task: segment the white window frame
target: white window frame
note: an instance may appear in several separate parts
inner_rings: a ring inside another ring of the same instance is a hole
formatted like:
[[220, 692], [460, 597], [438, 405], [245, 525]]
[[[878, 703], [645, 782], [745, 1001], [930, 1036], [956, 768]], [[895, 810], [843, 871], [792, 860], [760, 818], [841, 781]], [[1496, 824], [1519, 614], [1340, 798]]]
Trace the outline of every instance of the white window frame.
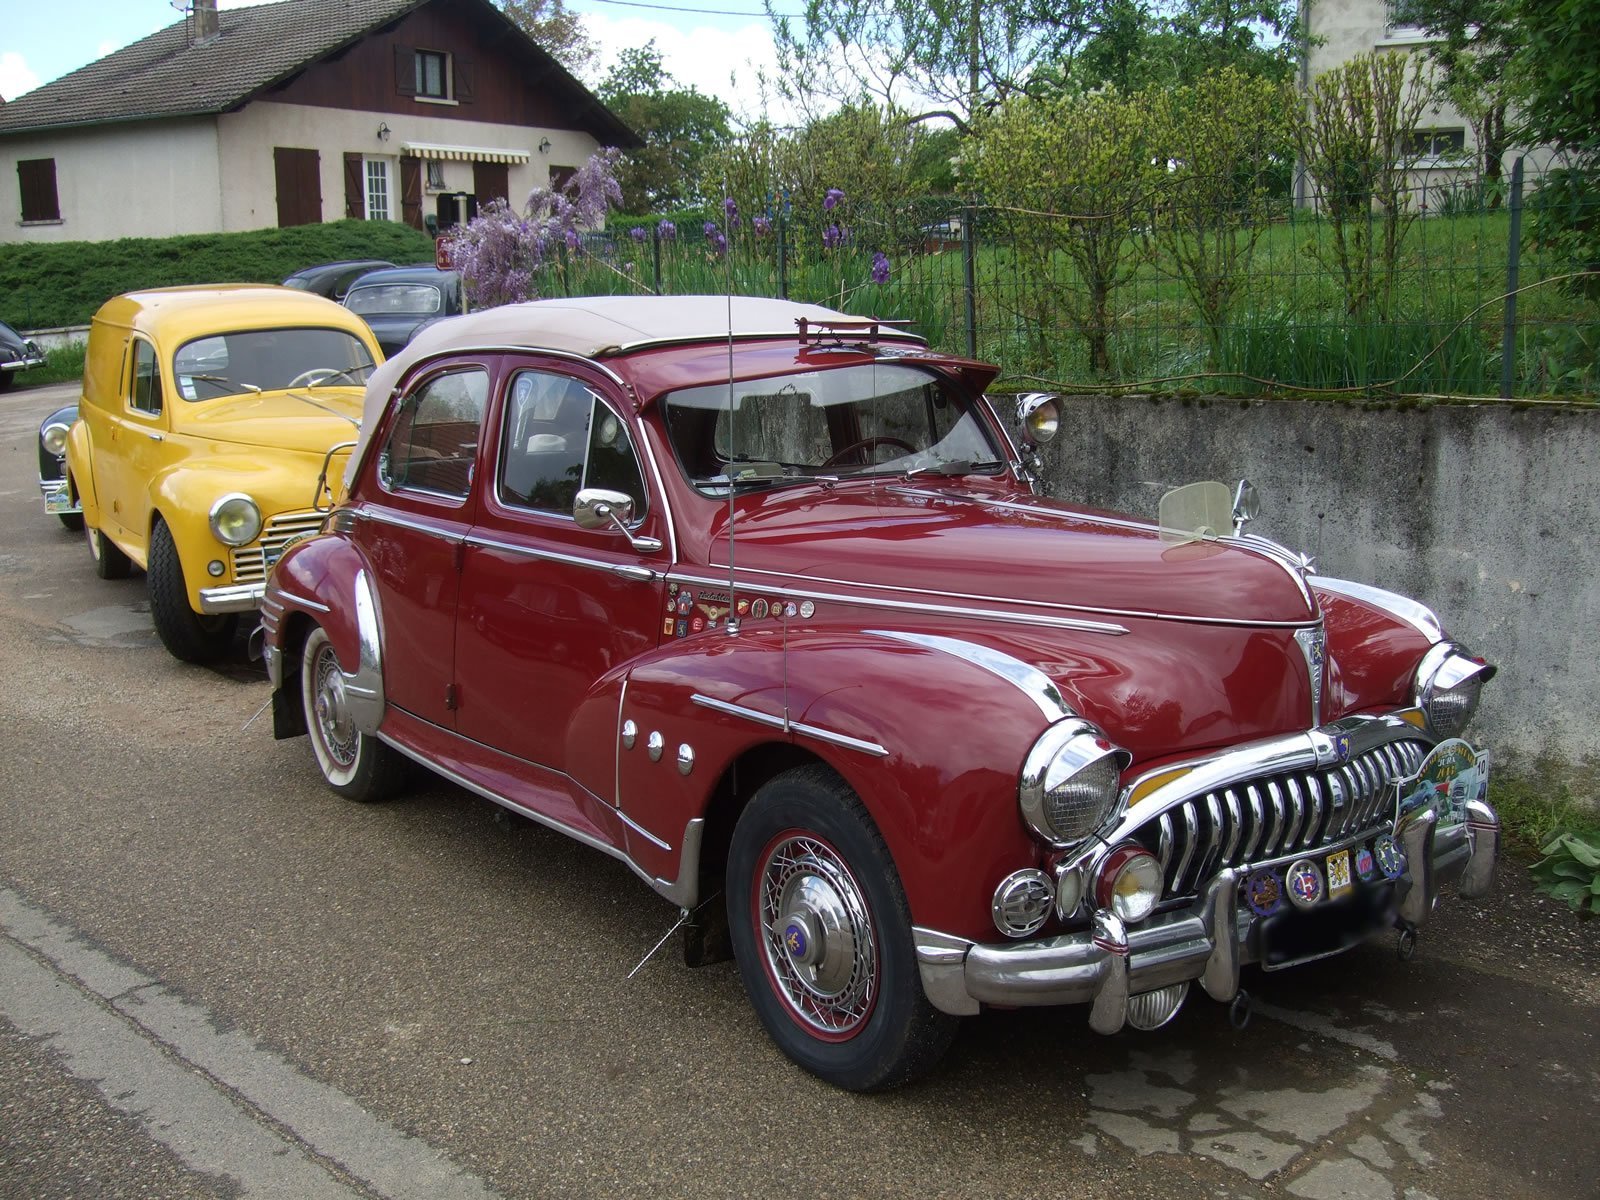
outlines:
[[391, 176], [389, 159], [380, 157], [366, 157], [364, 161], [364, 172], [365, 216], [367, 220], [393, 220]]

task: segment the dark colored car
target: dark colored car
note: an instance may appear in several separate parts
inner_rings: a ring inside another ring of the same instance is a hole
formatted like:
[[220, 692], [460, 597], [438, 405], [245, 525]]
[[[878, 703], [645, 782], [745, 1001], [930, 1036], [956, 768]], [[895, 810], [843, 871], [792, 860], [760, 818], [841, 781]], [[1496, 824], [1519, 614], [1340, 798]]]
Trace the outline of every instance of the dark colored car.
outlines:
[[8, 390], [13, 384], [18, 373], [25, 369], [41, 365], [45, 362], [45, 354], [33, 341], [24, 337], [8, 324], [0, 321], [0, 391]]
[[438, 319], [463, 313], [465, 306], [459, 272], [424, 266], [413, 266], [372, 271], [357, 279], [343, 299], [345, 306], [365, 320], [371, 328], [386, 356], [393, 354], [407, 344], [420, 328]]
[[82, 508], [66, 482], [65, 453], [68, 434], [78, 415], [78, 404], [74, 403], [59, 408], [44, 419], [39, 429], [39, 483], [47, 514], [56, 514], [67, 529], [76, 532], [83, 530]]
[[369, 272], [396, 266], [387, 260], [345, 260], [309, 266], [293, 273], [283, 281], [284, 286], [313, 293], [341, 302], [355, 281]]

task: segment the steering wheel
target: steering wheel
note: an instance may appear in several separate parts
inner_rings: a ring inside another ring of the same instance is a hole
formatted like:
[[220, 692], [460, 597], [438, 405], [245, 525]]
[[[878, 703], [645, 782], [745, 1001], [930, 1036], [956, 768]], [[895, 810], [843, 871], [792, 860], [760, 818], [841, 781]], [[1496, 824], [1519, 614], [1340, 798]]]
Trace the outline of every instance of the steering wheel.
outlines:
[[299, 386], [314, 386], [319, 383], [342, 376], [348, 376], [348, 371], [339, 369], [318, 367], [308, 369], [295, 376], [285, 387], [292, 388]]
[[872, 449], [885, 444], [897, 447], [909, 454], [917, 453], [915, 447], [900, 438], [886, 435], [877, 435], [863, 438], [843, 447], [828, 458], [820, 465], [824, 468], [835, 465], [857, 450]]

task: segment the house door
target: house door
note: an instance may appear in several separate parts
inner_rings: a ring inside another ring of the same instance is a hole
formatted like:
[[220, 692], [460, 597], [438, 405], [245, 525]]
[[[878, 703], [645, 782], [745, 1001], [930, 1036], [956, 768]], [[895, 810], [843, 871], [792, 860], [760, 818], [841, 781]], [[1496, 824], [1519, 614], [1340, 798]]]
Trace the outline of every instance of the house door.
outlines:
[[479, 161], [473, 163], [473, 190], [480, 206], [492, 200], [507, 201], [509, 197], [508, 168], [505, 163], [492, 163]]
[[284, 227], [322, 222], [319, 153], [314, 149], [274, 147], [274, 168], [276, 181], [278, 225]]

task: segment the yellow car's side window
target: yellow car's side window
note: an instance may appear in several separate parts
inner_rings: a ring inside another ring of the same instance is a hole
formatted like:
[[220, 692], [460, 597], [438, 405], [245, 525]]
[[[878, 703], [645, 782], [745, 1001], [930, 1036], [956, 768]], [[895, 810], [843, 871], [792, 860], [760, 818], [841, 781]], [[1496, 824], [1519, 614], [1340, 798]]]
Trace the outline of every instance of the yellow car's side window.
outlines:
[[162, 411], [162, 392], [160, 366], [153, 345], [141, 339], [135, 339], [133, 347], [133, 368], [129, 401], [131, 408], [154, 416]]

